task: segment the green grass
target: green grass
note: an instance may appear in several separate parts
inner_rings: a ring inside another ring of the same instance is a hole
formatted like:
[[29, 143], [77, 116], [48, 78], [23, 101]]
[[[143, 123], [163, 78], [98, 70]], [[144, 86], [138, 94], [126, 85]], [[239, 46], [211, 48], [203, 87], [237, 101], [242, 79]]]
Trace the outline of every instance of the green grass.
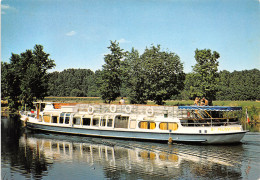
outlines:
[[[58, 102], [65, 102], [84, 103], [104, 103], [103, 100], [99, 97], [47, 97], [43, 100], [45, 101]], [[213, 101], [213, 105], [220, 106], [240, 106], [244, 108], [248, 107], [249, 109], [254, 106], [257, 110], [258, 109], [260, 108], [260, 101]], [[191, 100], [169, 100], [165, 102], [165, 105], [172, 106], [189, 105], [193, 105], [195, 101]], [[116, 101], [113, 101], [112, 104], [118, 104], [120, 99], [121, 98], [117, 98]], [[155, 103], [151, 101], [148, 101], [148, 104], [151, 105], [155, 105]], [[127, 98], [125, 98], [126, 104], [129, 104], [129, 102]]]

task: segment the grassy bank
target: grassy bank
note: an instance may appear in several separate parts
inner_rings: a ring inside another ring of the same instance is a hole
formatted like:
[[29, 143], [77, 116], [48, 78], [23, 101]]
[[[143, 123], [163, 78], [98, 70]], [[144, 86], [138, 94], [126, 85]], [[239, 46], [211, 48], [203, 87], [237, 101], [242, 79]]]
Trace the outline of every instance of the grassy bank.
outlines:
[[[45, 101], [58, 102], [65, 102], [84, 103], [103, 103], [102, 99], [99, 97], [47, 97], [43, 100]], [[213, 104], [217, 106], [240, 106], [244, 108], [248, 107], [249, 108], [253, 106], [257, 109], [259, 110], [260, 108], [260, 101], [213, 101]], [[188, 105], [193, 105], [193, 102], [195, 101], [189, 100], [169, 100], [168, 102], [167, 100], [165, 105], [171, 106]], [[112, 104], [118, 104], [120, 99], [119, 97], [116, 101], [112, 102]], [[155, 105], [155, 103], [151, 101], [148, 101], [148, 104], [151, 105]], [[125, 98], [126, 104], [129, 104], [129, 102], [127, 98]]]

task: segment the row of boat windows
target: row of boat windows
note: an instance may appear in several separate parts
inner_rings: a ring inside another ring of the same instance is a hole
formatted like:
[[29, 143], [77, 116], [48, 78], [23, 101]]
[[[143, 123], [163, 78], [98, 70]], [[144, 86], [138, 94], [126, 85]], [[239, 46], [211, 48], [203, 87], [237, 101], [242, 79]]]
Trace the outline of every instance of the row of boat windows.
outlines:
[[[82, 117], [84, 118], [78, 117], [73, 117], [71, 124], [76, 125], [103, 127], [113, 127], [113, 119], [112, 117], [106, 117], [95, 116], [91, 117]], [[114, 124], [114, 128], [128, 128], [128, 125], [130, 129], [135, 129], [137, 124], [136, 120], [129, 120], [129, 116], [116, 116], [114, 119], [115, 119]], [[49, 123], [66, 124], [70, 124], [70, 114], [65, 114], [63, 113], [59, 116], [57, 116], [43, 115], [43, 121]], [[164, 130], [172, 130], [174, 131], [178, 129], [178, 125], [177, 123], [167, 122], [163, 122], [159, 123], [159, 129]], [[142, 121], [138, 123], [138, 127], [142, 129], [155, 129], [156, 127], [156, 123], [154, 122], [146, 121]], [[40, 119], [42, 119], [41, 116]]]

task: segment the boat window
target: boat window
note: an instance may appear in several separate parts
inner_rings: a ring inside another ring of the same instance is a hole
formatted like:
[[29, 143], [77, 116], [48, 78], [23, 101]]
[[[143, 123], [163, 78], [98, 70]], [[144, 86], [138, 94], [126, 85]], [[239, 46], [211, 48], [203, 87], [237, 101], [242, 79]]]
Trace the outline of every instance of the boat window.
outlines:
[[167, 130], [167, 122], [163, 122], [165, 123], [160, 123], [159, 128], [162, 130]]
[[113, 123], [113, 119], [112, 118], [108, 118], [107, 123], [107, 127], [112, 127]]
[[168, 130], [173, 130], [174, 131], [178, 129], [178, 124], [176, 123], [168, 123]]
[[58, 119], [58, 117], [56, 116], [52, 116], [52, 123], [57, 123]]
[[176, 123], [166, 122], [162, 122], [161, 124], [160, 122], [159, 128], [162, 130], [173, 130], [174, 131], [178, 129], [178, 124]]
[[130, 123], [130, 127], [131, 129], [135, 129], [136, 127], [136, 120], [131, 120]]
[[85, 125], [90, 126], [91, 118], [83, 118], [83, 125]]
[[116, 116], [115, 120], [115, 124], [114, 127], [117, 128], [128, 128], [129, 116], [122, 116], [118, 115], [120, 116]]
[[139, 122], [139, 128], [144, 129], [155, 129], [156, 125], [156, 123], [155, 122], [143, 121], [141, 122]]
[[106, 118], [102, 117], [100, 122], [100, 126], [106, 126]]
[[94, 117], [92, 122], [92, 126], [98, 126], [100, 117]]
[[62, 124], [63, 124], [64, 120], [64, 115], [66, 114], [62, 113], [61, 114], [59, 119], [59, 123]]
[[80, 125], [81, 118], [79, 117], [73, 117], [73, 124], [78, 125]]
[[69, 124], [70, 118], [70, 114], [66, 114], [65, 120], [65, 124]]
[[51, 120], [50, 115], [43, 115], [43, 118], [44, 122], [50, 123], [50, 118]]

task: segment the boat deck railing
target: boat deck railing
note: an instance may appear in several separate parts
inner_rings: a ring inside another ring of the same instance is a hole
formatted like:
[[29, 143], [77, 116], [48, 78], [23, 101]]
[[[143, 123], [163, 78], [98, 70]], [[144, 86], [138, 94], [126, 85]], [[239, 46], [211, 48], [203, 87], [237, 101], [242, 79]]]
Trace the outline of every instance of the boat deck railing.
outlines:
[[[48, 110], [53, 109], [49, 105], [53, 106], [55, 110], [61, 109], [62, 112], [75, 113], [101, 114], [110, 114], [108, 113], [114, 114], [118, 113], [119, 114], [140, 115], [144, 115], [150, 117], [156, 116], [173, 117], [184, 118], [193, 117], [197, 119], [208, 118], [212, 118], [210, 111], [220, 110], [223, 112], [229, 112], [230, 110], [234, 111], [241, 110], [237, 108], [219, 107], [205, 107], [207, 106], [201, 107], [187, 106], [186, 105], [184, 109], [183, 106], [166, 106], [148, 105], [118, 104], [86, 104], [66, 103], [46, 103], [45, 110], [48, 104]], [[197, 108], [197, 110], [193, 109]]]
[[238, 118], [204, 118], [200, 119], [192, 118], [183, 118], [179, 120], [181, 120], [181, 124], [184, 126], [223, 126], [239, 124]]
[[176, 106], [164, 106], [144, 105], [120, 105], [110, 104], [112, 105], [106, 104], [78, 104], [77, 107], [77, 111], [80, 112], [88, 112], [92, 114], [99, 113], [99, 114], [114, 113], [126, 114], [137, 115], [156, 116], [158, 116], [177, 117], [179, 112], [178, 111], [178, 107]]
[[198, 122], [192, 122], [184, 123], [186, 122], [181, 122], [181, 125], [184, 126], [220, 126], [235, 125], [240, 123], [237, 122], [202, 122], [204, 123]]

